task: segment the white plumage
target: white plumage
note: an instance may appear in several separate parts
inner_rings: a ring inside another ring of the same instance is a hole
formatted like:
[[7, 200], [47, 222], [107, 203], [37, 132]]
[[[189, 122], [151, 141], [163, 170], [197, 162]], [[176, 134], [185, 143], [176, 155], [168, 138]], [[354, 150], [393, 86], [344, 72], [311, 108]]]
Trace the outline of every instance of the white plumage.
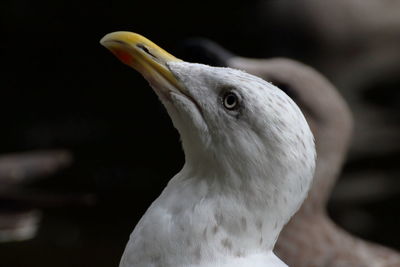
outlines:
[[[102, 43], [128, 64], [138, 69], [148, 79], [164, 105], [180, 134], [185, 155], [185, 166], [171, 181], [146, 212], [132, 233], [120, 263], [120, 267], [155, 266], [169, 267], [198, 266], [225, 266], [229, 267], [286, 266], [271, 252], [283, 226], [298, 208], [306, 196], [313, 176], [315, 161], [315, 150], [312, 134], [302, 114], [296, 104], [279, 89], [261, 79], [243, 72], [227, 68], [217, 68], [168, 59], [147, 40], [132, 41], [132, 33], [113, 33], [103, 38]], [[121, 55], [121, 51], [140, 54], [140, 62], [151, 61], [140, 66], [152, 64], [152, 73]]]

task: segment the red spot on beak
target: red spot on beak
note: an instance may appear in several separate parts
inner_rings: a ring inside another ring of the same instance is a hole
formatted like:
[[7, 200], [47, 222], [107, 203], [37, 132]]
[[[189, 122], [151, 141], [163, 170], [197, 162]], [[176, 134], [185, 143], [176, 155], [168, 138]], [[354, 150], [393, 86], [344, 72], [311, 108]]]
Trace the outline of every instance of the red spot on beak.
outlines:
[[114, 49], [112, 52], [119, 60], [125, 64], [130, 65], [132, 63], [133, 59], [132, 55], [127, 52], [123, 50], [118, 49]]

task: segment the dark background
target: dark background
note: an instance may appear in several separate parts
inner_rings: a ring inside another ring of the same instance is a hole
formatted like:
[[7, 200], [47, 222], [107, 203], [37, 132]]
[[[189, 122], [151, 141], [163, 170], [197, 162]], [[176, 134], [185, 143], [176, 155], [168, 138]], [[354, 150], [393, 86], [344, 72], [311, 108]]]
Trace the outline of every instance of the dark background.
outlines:
[[[67, 205], [42, 208], [42, 220], [37, 236], [29, 241], [0, 244], [0, 267], [30, 266], [117, 266], [127, 240], [137, 221], [173, 175], [178, 172], [183, 164], [183, 155], [179, 142], [179, 137], [163, 108], [145, 80], [136, 72], [117, 61], [98, 41], [107, 33], [118, 30], [128, 30], [142, 34], [173, 54], [181, 56], [181, 42], [186, 38], [199, 36], [211, 38], [241, 56], [256, 57], [286, 56], [297, 59], [317, 67], [326, 48], [312, 28], [303, 27], [293, 18], [278, 20], [276, 15], [268, 17], [272, 9], [263, 10], [259, 1], [34, 1], [0, 1], [1, 40], [0, 45], [1, 87], [0, 108], [0, 152], [4, 154], [29, 150], [63, 148], [73, 152], [74, 161], [71, 166], [45, 179], [26, 185], [29, 190], [40, 190], [54, 193], [89, 194], [94, 195], [95, 203], [88, 205]], [[366, 201], [348, 206], [339, 201], [331, 204], [330, 210], [334, 218], [347, 229], [364, 237], [400, 249], [400, 240], [398, 226], [400, 222], [399, 214], [400, 194], [381, 197], [376, 201]], [[372, 165], [376, 158], [367, 156], [360, 160], [350, 160], [345, 167], [348, 174]], [[396, 170], [400, 153], [380, 154], [379, 158], [385, 162], [375, 168]], [[389, 80], [382, 103], [393, 97], [391, 88], [398, 88], [398, 77], [396, 72]], [[398, 92], [390, 113], [398, 117]], [[352, 215], [374, 223], [363, 225], [352, 219]], [[399, 177], [397, 170], [394, 177]]]

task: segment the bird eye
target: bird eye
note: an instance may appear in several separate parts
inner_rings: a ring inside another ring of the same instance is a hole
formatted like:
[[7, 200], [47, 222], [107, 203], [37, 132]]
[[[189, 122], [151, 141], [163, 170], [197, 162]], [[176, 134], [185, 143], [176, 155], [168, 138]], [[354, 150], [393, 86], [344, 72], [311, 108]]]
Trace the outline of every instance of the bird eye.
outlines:
[[223, 104], [226, 109], [231, 110], [232, 110], [238, 107], [239, 105], [239, 100], [238, 96], [234, 93], [232, 92], [227, 92], [223, 97]]

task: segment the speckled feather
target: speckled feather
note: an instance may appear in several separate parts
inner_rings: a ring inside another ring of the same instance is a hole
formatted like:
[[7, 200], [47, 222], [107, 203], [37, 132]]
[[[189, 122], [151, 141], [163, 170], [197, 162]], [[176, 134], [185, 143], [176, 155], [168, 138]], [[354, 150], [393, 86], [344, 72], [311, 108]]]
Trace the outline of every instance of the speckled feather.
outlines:
[[313, 132], [315, 138], [318, 157], [313, 185], [307, 198], [300, 209], [283, 229], [276, 244], [275, 251], [279, 257], [291, 266], [300, 267], [318, 266], [333, 267], [388, 267], [400, 266], [400, 254], [394, 250], [362, 240], [349, 234], [334, 223], [326, 214], [326, 203], [339, 174], [347, 151], [353, 126], [351, 114], [345, 102], [330, 82], [315, 70], [303, 64], [287, 59], [274, 59], [262, 60], [234, 57], [229, 60], [229, 66], [243, 70], [285, 87], [302, 110]]

